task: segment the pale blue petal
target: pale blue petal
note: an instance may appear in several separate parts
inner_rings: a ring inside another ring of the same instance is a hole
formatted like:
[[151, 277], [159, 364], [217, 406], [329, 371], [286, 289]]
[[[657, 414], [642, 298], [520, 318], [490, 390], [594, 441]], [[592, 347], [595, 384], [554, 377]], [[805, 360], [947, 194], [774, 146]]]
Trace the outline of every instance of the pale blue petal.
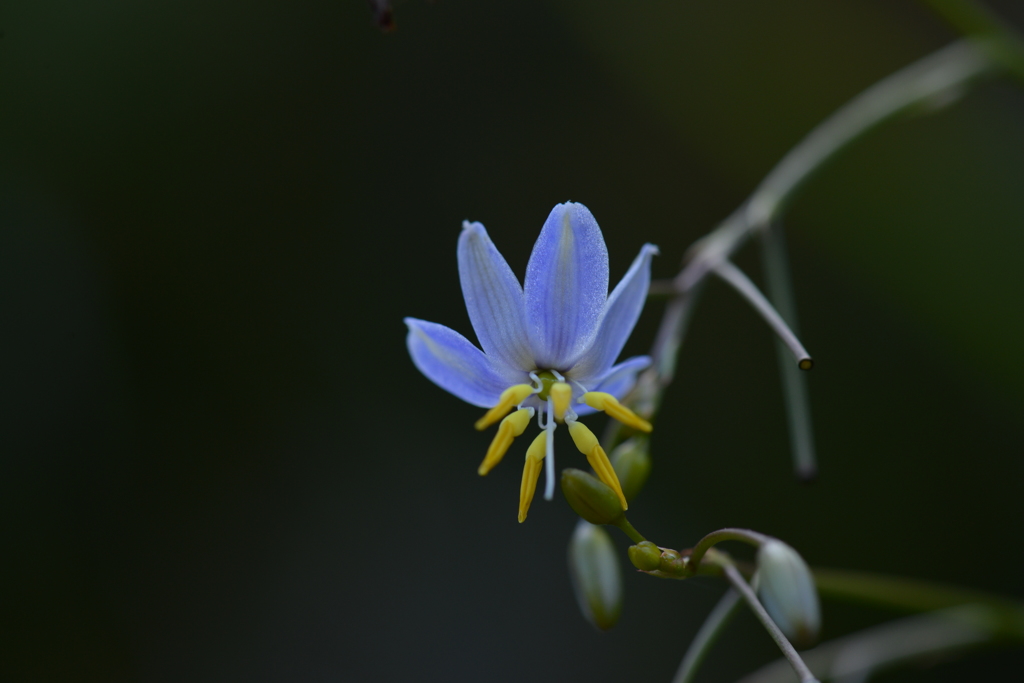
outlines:
[[535, 369], [525, 329], [523, 291], [519, 282], [491, 240], [482, 224], [465, 222], [458, 243], [458, 265], [463, 294], [472, 325], [481, 346], [488, 357], [502, 362], [511, 368], [528, 371]]
[[[608, 393], [620, 399], [627, 395], [635, 386], [637, 374], [650, 366], [652, 361], [649, 356], [636, 356], [628, 359], [608, 370], [604, 377], [600, 377], [592, 384], [586, 382], [581, 379], [572, 378], [590, 391], [599, 391]], [[574, 404], [573, 409], [581, 416], [598, 412], [584, 404]]]
[[581, 204], [569, 202], [555, 207], [550, 214], [533, 249], [527, 268], [524, 289], [528, 338], [535, 361], [541, 369], [567, 370], [575, 364], [593, 341], [607, 296], [608, 280], [608, 259], [606, 246], [597, 223], [588, 209]]
[[404, 318], [408, 328], [407, 345], [414, 364], [426, 377], [442, 388], [467, 402], [480, 407], [491, 407], [496, 404], [502, 391], [514, 384], [530, 381], [525, 373], [511, 374], [496, 366], [490, 359], [463, 336], [445, 326], [412, 318]]
[[618, 398], [623, 398], [633, 387], [638, 373], [648, 368], [651, 364], [651, 358], [647, 356], [638, 356], [630, 358], [611, 368], [594, 390], [608, 393]]
[[625, 275], [608, 298], [594, 343], [586, 352], [572, 372], [577, 375], [589, 378], [604, 374], [619, 356], [639, 317], [646, 300], [650, 283], [650, 268], [652, 257], [659, 253], [655, 245], [645, 244]]

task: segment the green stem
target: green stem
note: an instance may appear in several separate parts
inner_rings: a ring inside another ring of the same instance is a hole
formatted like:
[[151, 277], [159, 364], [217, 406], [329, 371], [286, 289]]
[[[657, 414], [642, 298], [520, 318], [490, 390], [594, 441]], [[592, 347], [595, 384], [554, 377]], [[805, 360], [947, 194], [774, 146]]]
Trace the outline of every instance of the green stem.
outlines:
[[635, 543], [640, 543], [647, 540], [629, 523], [624, 514], [612, 522], [612, 523], [620, 529]]
[[818, 679], [814, 675], [789, 641], [772, 619], [758, 599], [753, 590], [740, 573], [731, 563], [725, 563], [723, 567], [726, 576], [735, 590], [739, 592], [776, 644], [800, 679], [801, 683], [818, 683]]
[[741, 541], [757, 547], [772, 539], [768, 536], [748, 529], [730, 528], [725, 528], [710, 533], [703, 537], [692, 549], [688, 559], [687, 566], [692, 574], [697, 572], [706, 553], [716, 544], [725, 541]]
[[690, 683], [712, 647], [728, 623], [737, 611], [740, 604], [740, 595], [736, 590], [729, 588], [708, 616], [691, 642], [672, 683]]

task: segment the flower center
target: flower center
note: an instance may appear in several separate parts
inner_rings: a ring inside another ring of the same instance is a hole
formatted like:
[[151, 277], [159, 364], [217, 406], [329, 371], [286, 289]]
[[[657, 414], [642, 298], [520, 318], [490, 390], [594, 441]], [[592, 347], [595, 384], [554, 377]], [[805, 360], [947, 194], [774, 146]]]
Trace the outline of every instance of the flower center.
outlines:
[[540, 400], [546, 402], [549, 396], [551, 388], [555, 383], [560, 381], [551, 370], [547, 370], [536, 373], [540, 384], [540, 390], [536, 395]]

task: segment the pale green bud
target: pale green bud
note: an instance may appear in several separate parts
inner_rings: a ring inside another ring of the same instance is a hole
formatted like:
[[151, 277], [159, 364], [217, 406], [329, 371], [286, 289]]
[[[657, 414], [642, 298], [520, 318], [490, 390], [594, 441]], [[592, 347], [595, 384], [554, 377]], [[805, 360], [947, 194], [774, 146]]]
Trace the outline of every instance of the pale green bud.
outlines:
[[561, 476], [561, 487], [565, 497], [574, 511], [585, 520], [593, 524], [609, 524], [623, 515], [623, 508], [619, 498], [613, 489], [598, 479], [578, 469], [565, 468]]
[[618, 478], [626, 500], [631, 501], [640, 492], [650, 473], [651, 467], [651, 460], [648, 450], [648, 441], [646, 437], [635, 437], [627, 440], [615, 448], [610, 456], [610, 460]]
[[662, 552], [660, 548], [652, 542], [648, 541], [643, 541], [628, 548], [628, 553], [630, 560], [635, 567], [643, 571], [652, 571], [658, 569], [660, 565]]
[[799, 647], [806, 647], [817, 639], [821, 622], [819, 601], [813, 576], [804, 560], [792, 547], [778, 540], [771, 540], [762, 545], [757, 554], [759, 598], [774, 621], [790, 640]]
[[580, 519], [570, 541], [568, 551], [568, 563], [575, 595], [581, 611], [587, 620], [601, 630], [611, 629], [619, 618], [622, 606], [622, 583], [619, 565], [613, 542], [605, 530]]

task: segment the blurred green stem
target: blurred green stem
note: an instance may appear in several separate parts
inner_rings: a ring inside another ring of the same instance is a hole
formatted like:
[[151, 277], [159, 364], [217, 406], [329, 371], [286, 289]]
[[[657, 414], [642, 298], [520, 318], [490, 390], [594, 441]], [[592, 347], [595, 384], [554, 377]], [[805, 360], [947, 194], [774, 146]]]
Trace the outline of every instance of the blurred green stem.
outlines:
[[998, 635], [1024, 642], [1024, 603], [979, 591], [925, 581], [893, 577], [864, 572], [815, 568], [813, 573], [820, 595], [830, 598], [911, 612], [930, 611], [968, 604], [981, 605], [987, 608], [998, 622]]
[[[929, 662], [990, 644], [995, 636], [991, 613], [985, 606], [969, 604], [899, 619], [830, 641], [802, 653], [805, 661], [811, 669], [825, 679], [836, 681], [864, 681], [881, 670], [916, 662]], [[792, 676], [788, 662], [780, 659], [741, 679], [740, 683], [790, 683]]]
[[691, 683], [697, 671], [708, 653], [726, 626], [737, 611], [740, 604], [740, 595], [735, 589], [729, 588], [708, 616], [691, 642], [672, 683]]
[[[819, 591], [824, 597], [888, 608], [924, 613], [877, 626], [821, 645], [803, 655], [813, 671], [833, 680], [855, 677], [860, 680], [880, 669], [965, 651], [993, 643], [1012, 643], [1018, 645], [1024, 641], [1024, 603], [979, 591], [935, 583], [846, 570], [815, 569], [813, 573]], [[743, 683], [771, 683], [791, 680], [787, 664], [781, 661], [767, 666], [743, 679]]]
[[921, 0], [922, 4], [930, 8], [953, 28], [967, 37], [975, 40], [979, 47], [1024, 85], [1024, 37], [1012, 27], [980, 3], [969, 0]]
[[[822, 645], [802, 654], [811, 671], [832, 680], [869, 673], [877, 669], [993, 643], [1024, 644], [1024, 603], [981, 591], [931, 582], [864, 572], [815, 568], [813, 574], [819, 593], [826, 598], [900, 611], [925, 613], [878, 626]], [[689, 683], [735, 611], [739, 595], [727, 593], [709, 615], [688, 650], [672, 683]], [[691, 562], [702, 559], [698, 574], [710, 576], [723, 573], [737, 591], [743, 592], [736, 579], [753, 573], [754, 567], [735, 563], [726, 555], [711, 548], [714, 541], [739, 540], [757, 545], [759, 533], [733, 529], [724, 529], [702, 538], [703, 553], [691, 552]], [[743, 683], [780, 683], [792, 680], [791, 663], [788, 658], [767, 666], [743, 679]], [[687, 578], [647, 572], [665, 578]]]
[[[792, 364], [790, 349], [778, 338], [775, 344], [788, 423], [795, 474], [802, 481], [813, 480], [817, 472], [815, 448], [808, 393], [807, 378], [801, 370]], [[793, 290], [782, 222], [777, 220], [761, 233], [761, 250], [768, 295], [780, 315], [796, 335], [799, 335], [794, 291]]]
[[[740, 248], [753, 233], [767, 229], [780, 216], [809, 178], [852, 143], [880, 125], [909, 112], [925, 110], [947, 102], [980, 78], [997, 72], [1002, 63], [994, 60], [971, 40], [963, 40], [952, 44], [890, 75], [855, 97], [814, 129], [774, 167], [745, 202], [712, 232], [694, 244], [688, 252], [686, 264], [673, 281], [675, 295], [667, 304], [651, 353], [653, 364], [639, 378], [628, 402], [645, 417], [651, 420], [660, 404], [661, 395], [675, 374], [676, 358], [695, 305], [707, 275]], [[605, 447], [610, 448], [627, 433], [622, 429], [606, 438]]]
[[764, 230], [785, 210], [808, 179], [852, 143], [881, 124], [906, 113], [943, 101], [980, 77], [994, 71], [998, 67], [971, 41], [962, 40], [952, 44], [884, 78], [853, 99], [814, 129], [773, 168], [744, 204], [714, 231], [696, 244], [690, 260], [675, 279], [677, 292], [686, 293], [706, 277], [709, 271], [733, 254], [755, 231]]

